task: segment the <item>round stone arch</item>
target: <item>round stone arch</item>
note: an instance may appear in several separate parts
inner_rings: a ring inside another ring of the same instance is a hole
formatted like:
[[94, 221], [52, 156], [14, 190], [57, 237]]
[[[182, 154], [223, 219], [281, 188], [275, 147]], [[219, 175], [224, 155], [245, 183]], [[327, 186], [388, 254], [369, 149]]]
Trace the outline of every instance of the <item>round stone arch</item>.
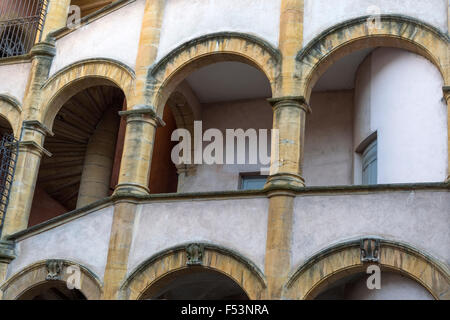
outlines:
[[[59, 259], [51, 259], [37, 262], [28, 266], [12, 276], [0, 286], [0, 290], [4, 293], [2, 299], [7, 300], [14, 300], [19, 298], [23, 294], [34, 287], [41, 285], [49, 281], [67, 281], [73, 273], [73, 270], [68, 270], [67, 267], [78, 267], [80, 271], [80, 287], [79, 289], [88, 300], [98, 300], [101, 298], [103, 290], [103, 285], [99, 277], [86, 267], [78, 263], [72, 261]], [[51, 267], [52, 264], [58, 267]], [[52, 280], [48, 279], [53, 276]]]
[[38, 110], [37, 114], [31, 116], [40, 121], [47, 127], [51, 129], [54, 119], [62, 106], [69, 99], [75, 94], [89, 87], [102, 85], [111, 86], [115, 86], [122, 90], [128, 102], [134, 94], [135, 75], [134, 71], [125, 65], [117, 61], [110, 59], [89, 59], [77, 62], [66, 67], [48, 79], [42, 87], [41, 105]]
[[[190, 243], [170, 248], [154, 255], [136, 268], [121, 285], [119, 298], [133, 300], [139, 299], [160, 280], [164, 277], [178, 271], [185, 271], [192, 267], [199, 267], [219, 272], [237, 283], [251, 300], [261, 299], [266, 286], [266, 280], [263, 274], [255, 264], [238, 253], [220, 246], [207, 243]], [[197, 255], [191, 253], [196, 251]]]
[[254, 36], [242, 33], [228, 32], [221, 32], [207, 35], [194, 39], [176, 48], [159, 61], [149, 70], [147, 78], [146, 100], [148, 104], [154, 108], [160, 117], [163, 113], [163, 109], [167, 100], [177, 85], [191, 73], [196, 70], [208, 65], [219, 62], [234, 61], [245, 63], [254, 67], [261, 71], [267, 78], [271, 86], [272, 92], [276, 92], [279, 85], [279, 81], [281, 62], [281, 55], [279, 51], [273, 47], [267, 42]]
[[17, 99], [11, 96], [4, 94], [0, 94], [0, 117], [4, 118], [8, 122], [11, 127], [15, 137], [19, 138], [20, 133], [19, 132], [21, 120], [21, 116], [22, 110], [20, 103]]
[[[295, 270], [285, 287], [285, 296], [289, 299], [314, 299], [326, 286], [347, 276], [360, 272], [366, 272], [367, 266], [377, 263], [381, 270], [399, 273], [416, 281], [424, 287], [437, 300], [450, 300], [450, 272], [446, 266], [425, 253], [407, 244], [376, 238], [364, 238], [356, 240], [344, 242], [323, 250], [312, 257]], [[370, 240], [374, 242], [379, 240], [379, 247], [378, 262], [362, 262], [361, 243]]]
[[307, 44], [296, 56], [296, 77], [298, 81], [298, 95], [305, 97], [308, 102], [312, 89], [321, 76], [330, 66], [341, 58], [355, 51], [371, 47], [393, 47], [407, 50], [421, 55], [430, 60], [440, 71], [444, 80], [444, 85], [448, 86], [450, 82], [449, 36], [429, 25], [414, 18], [398, 15], [380, 15], [379, 28], [375, 28], [369, 16], [361, 17], [341, 23], [326, 30]]

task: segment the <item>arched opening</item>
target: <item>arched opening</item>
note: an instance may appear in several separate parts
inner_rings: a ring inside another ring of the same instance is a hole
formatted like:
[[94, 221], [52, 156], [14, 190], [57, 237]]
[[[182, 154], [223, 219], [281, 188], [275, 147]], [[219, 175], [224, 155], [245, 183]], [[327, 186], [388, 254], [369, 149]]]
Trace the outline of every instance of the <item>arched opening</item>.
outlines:
[[77, 289], [69, 289], [66, 283], [62, 281], [47, 281], [29, 289], [20, 295], [16, 300], [87, 300], [81, 291]]
[[0, 139], [4, 137], [3, 136], [7, 135], [11, 135], [13, 134], [13, 130], [10, 123], [7, 119], [0, 115]]
[[142, 294], [140, 299], [145, 300], [235, 300], [248, 300], [249, 298], [243, 289], [233, 280], [227, 276], [219, 272], [213, 270], [200, 267], [190, 267], [192, 268], [183, 269], [165, 276], [154, 283]]
[[[171, 112], [175, 122], [169, 121], [167, 134], [156, 136], [155, 151], [160, 144], [163, 137], [170, 140], [174, 129], [183, 129], [179, 136], [174, 136], [175, 142], [165, 149], [166, 159], [170, 156], [171, 164], [165, 163], [165, 167], [170, 166], [172, 170], [176, 167], [178, 177], [177, 192], [193, 192], [220, 191], [244, 189], [260, 189], [264, 186], [270, 165], [270, 130], [272, 126], [272, 108], [266, 99], [272, 97], [271, 84], [268, 78], [254, 63], [243, 58], [231, 58], [231, 54], [223, 55], [218, 54], [193, 59], [164, 81], [160, 96], [163, 103], [158, 106], [158, 114], [162, 114], [167, 118], [167, 112]], [[151, 180], [156, 171], [155, 167], [159, 167], [154, 158], [152, 165]], [[175, 180], [175, 175], [171, 172], [170, 178]], [[158, 158], [158, 152], [152, 154]], [[172, 153], [175, 147], [178, 152]]]
[[379, 41], [358, 50], [358, 45], [351, 43], [339, 49], [334, 57], [330, 57], [324, 60], [323, 65], [316, 68], [310, 82], [312, 88], [310, 102], [313, 113], [307, 116], [305, 141], [304, 176], [308, 186], [338, 185], [359, 185], [443, 182], [447, 175], [447, 107], [442, 94], [443, 79], [439, 69], [428, 58], [406, 49], [390, 47], [387, 39], [384, 43]]
[[117, 178], [120, 165], [121, 151], [123, 147], [123, 137], [118, 134], [120, 130], [123, 136], [125, 123], [121, 123], [118, 112], [126, 106], [124, 94], [120, 89], [111, 83], [104, 82], [90, 86], [81, 86], [81, 90], [76, 90], [77, 84], [70, 85], [53, 100], [60, 102], [59, 109], [54, 109], [57, 113], [54, 119], [52, 129], [54, 136], [46, 137], [44, 148], [50, 152], [53, 156], [42, 158], [35, 190], [29, 222], [29, 227], [69, 211], [83, 207], [111, 195], [117, 182]]
[[[331, 283], [318, 292], [315, 298], [317, 300], [434, 300], [434, 298], [422, 285], [408, 277], [401, 274], [387, 271], [385, 272], [381, 271], [379, 284], [374, 282], [376, 281], [368, 278], [372, 275], [362, 272], [358, 272], [344, 277]], [[367, 284], [369, 281], [370, 287]]]

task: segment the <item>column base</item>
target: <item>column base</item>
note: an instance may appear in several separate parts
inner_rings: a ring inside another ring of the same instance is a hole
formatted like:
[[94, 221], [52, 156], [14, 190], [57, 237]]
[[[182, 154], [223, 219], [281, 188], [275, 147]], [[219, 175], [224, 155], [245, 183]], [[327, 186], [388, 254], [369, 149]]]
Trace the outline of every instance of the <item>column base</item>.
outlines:
[[148, 187], [145, 187], [140, 185], [129, 183], [125, 183], [123, 184], [119, 184], [115, 189], [113, 195], [126, 194], [131, 194], [141, 196], [145, 196], [150, 194], [150, 191]]
[[292, 174], [284, 173], [279, 173], [281, 174], [270, 175], [265, 185], [264, 189], [277, 188], [288, 188], [286, 189], [295, 188], [301, 188], [305, 187], [305, 181], [301, 176]]

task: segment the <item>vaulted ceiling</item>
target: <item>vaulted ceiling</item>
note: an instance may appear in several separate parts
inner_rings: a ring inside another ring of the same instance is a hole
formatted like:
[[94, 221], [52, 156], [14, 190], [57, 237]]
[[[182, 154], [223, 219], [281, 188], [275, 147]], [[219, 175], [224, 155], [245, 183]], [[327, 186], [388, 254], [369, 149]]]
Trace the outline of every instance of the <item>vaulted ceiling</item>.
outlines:
[[52, 157], [44, 157], [41, 163], [38, 179], [38, 186], [43, 189], [53, 198], [69, 210], [75, 209], [77, 200], [86, 149], [90, 138], [93, 133], [107, 108], [116, 108], [118, 112], [123, 105], [124, 97], [122, 91], [117, 88], [110, 86], [96, 86], [85, 90], [75, 95], [65, 103], [56, 117], [53, 128], [54, 136], [46, 138], [44, 147], [52, 153]]

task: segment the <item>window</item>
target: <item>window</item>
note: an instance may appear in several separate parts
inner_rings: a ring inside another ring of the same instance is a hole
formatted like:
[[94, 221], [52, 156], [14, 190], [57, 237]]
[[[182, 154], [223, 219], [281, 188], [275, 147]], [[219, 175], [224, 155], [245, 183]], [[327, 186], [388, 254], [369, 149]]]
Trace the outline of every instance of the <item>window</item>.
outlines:
[[254, 190], [263, 189], [268, 177], [264, 175], [251, 174], [247, 174], [245, 175], [241, 175], [241, 182], [240, 189], [243, 190]]
[[367, 146], [362, 155], [362, 184], [367, 185], [377, 184], [377, 139]]

